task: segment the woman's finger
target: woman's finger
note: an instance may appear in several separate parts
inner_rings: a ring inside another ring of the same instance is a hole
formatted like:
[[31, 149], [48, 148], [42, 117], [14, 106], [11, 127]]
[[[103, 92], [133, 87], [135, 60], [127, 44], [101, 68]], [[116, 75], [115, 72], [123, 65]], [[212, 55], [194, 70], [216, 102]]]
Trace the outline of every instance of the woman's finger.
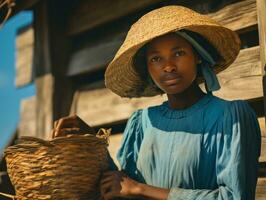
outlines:
[[74, 126], [78, 127], [79, 123], [78, 125], [78, 118], [75, 114], [74, 116], [62, 117], [64, 118], [59, 119], [57, 123], [56, 124], [55, 130], [56, 129], [69, 128]]
[[54, 131], [54, 137], [65, 136], [69, 134], [80, 134], [81, 132], [79, 128], [64, 128], [62, 129], [58, 129], [60, 130], [56, 129]]
[[56, 120], [55, 122], [54, 120], [54, 124], [53, 128], [55, 129], [56, 128], [59, 121], [60, 120]]
[[107, 182], [105, 183], [100, 185], [101, 194], [104, 196], [107, 192], [111, 190], [112, 184], [111, 182]]
[[111, 200], [117, 197], [118, 197], [118, 195], [116, 191], [111, 191], [113, 190], [109, 191], [108, 192], [104, 194], [104, 199], [107, 200]]
[[106, 184], [104, 183], [110, 182], [114, 180], [114, 177], [112, 176], [107, 176], [109, 177], [102, 178], [101, 181], [101, 185]]
[[56, 130], [52, 129], [50, 134], [53, 139], [55, 136], [55, 131]]
[[102, 176], [102, 177], [106, 177], [119, 173], [119, 171], [107, 171], [103, 173]]

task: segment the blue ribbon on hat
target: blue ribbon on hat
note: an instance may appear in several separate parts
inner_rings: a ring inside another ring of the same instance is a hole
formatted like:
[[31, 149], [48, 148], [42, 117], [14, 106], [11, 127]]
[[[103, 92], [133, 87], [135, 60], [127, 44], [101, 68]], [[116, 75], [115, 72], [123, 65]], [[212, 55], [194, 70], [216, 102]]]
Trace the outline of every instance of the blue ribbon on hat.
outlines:
[[220, 89], [221, 88], [217, 77], [215, 73], [212, 69], [216, 63], [210, 54], [194, 39], [186, 33], [181, 31], [177, 31], [176, 33], [180, 36], [187, 40], [195, 49], [197, 52], [206, 62], [202, 62], [201, 66], [201, 70], [204, 78], [206, 82], [206, 90], [209, 92], [215, 91]]

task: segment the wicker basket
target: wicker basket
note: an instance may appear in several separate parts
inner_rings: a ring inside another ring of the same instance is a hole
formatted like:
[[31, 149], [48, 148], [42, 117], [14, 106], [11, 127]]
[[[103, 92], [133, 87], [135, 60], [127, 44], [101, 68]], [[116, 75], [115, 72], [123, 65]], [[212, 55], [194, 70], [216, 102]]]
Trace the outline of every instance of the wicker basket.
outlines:
[[6, 149], [5, 156], [7, 163], [8, 173], [16, 191], [16, 195], [15, 199], [22, 200], [44, 200], [48, 199], [59, 200], [95, 200], [101, 199], [98, 184], [102, 172], [108, 168], [107, 147], [108, 144], [107, 139], [111, 131], [101, 130], [103, 134], [95, 136], [90, 134], [84, 135], [70, 135], [66, 137], [59, 137], [49, 141], [42, 140], [37, 138], [29, 137], [23, 137], [19, 139], [17, 144]]

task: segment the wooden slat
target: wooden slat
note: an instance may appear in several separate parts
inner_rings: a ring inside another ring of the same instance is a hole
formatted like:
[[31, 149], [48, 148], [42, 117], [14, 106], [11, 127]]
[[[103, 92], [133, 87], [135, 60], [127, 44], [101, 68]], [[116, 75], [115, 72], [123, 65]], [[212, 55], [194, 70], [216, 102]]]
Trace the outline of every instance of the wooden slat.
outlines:
[[152, 105], [158, 104], [163, 101], [164, 98], [159, 96], [151, 98], [130, 99], [126, 98], [122, 98], [116, 95], [109, 90], [105, 89], [97, 89], [99, 90], [94, 90], [86, 92], [86, 91], [79, 93], [74, 100], [73, 105], [75, 108], [73, 112], [80, 116], [83, 119], [91, 126], [95, 126], [103, 124], [110, 123], [126, 119], [132, 114], [132, 112], [140, 108], [143, 108]]
[[266, 135], [265, 122], [265, 118], [263, 117], [259, 118], [258, 119], [260, 125], [262, 137], [265, 137], [266, 139]]
[[247, 28], [253, 26], [257, 24], [257, 17], [256, 0], [245, 0], [227, 6], [217, 12], [209, 14], [209, 16], [223, 25], [235, 31], [236, 31]]
[[36, 117], [37, 113], [36, 106], [36, 96], [34, 96], [29, 98], [21, 100], [20, 107], [20, 120], [18, 130], [18, 136], [37, 136], [36, 133]]
[[119, 133], [121, 134], [111, 135], [109, 138], [109, 144], [108, 149], [110, 153], [110, 155], [113, 159], [116, 165], [119, 166], [118, 160], [117, 160], [116, 156], [119, 149], [120, 148], [123, 136], [123, 134]]
[[221, 85], [221, 89], [217, 92], [213, 93], [216, 95], [223, 98], [231, 100], [232, 99], [249, 99], [261, 97], [263, 96], [262, 87], [262, 82], [260, 62], [259, 53], [259, 47], [253, 47], [246, 49], [242, 50], [234, 63], [229, 67], [225, 70], [218, 74], [218, 77]]
[[265, 12], [266, 8], [266, 2], [263, 0], [257, 0], [257, 4], [258, 22], [259, 35], [260, 49], [260, 53], [261, 67], [261, 71], [263, 78], [263, 87], [264, 105], [264, 112], [266, 112], [266, 71], [265, 73], [266, 67], [266, 29], [265, 25], [266, 21], [266, 16]]
[[133, 1], [129, 0], [117, 0], [115, 1], [103, 0], [101, 1], [80, 1], [77, 6], [73, 8], [70, 14], [70, 17], [68, 21], [67, 29], [67, 33], [70, 35], [76, 34], [95, 27], [101, 24], [109, 22], [119, 18], [137, 11], [148, 6], [163, 0], [137, 0]]
[[[70, 60], [67, 74], [71, 76], [86, 73], [90, 73], [96, 70], [103, 68], [111, 61], [115, 54], [118, 49], [122, 43], [132, 22], [132, 20], [127, 21], [123, 21], [114, 25], [105, 26], [110, 31], [102, 33], [96, 34], [92, 37], [89, 33], [81, 48], [74, 48], [71, 57], [70, 55]], [[247, 0], [237, 3], [229, 5], [217, 12], [210, 14], [211, 17], [219, 22], [225, 26], [234, 30], [240, 30], [257, 24], [256, 11], [256, 4], [255, 0]], [[88, 14], [93, 16], [97, 16], [97, 12], [87, 12]], [[75, 19], [75, 26], [79, 24]], [[91, 24], [87, 22], [86, 25], [90, 26]]]
[[53, 125], [53, 104], [52, 99], [53, 101], [54, 85], [54, 79], [52, 75], [51, 74], [47, 74], [47, 75], [40, 77], [39, 77], [35, 79], [36, 89], [36, 130], [35, 137], [37, 137], [45, 139], [50, 139], [50, 133], [52, 129]]
[[53, 126], [53, 121], [59, 118], [69, 114], [70, 107], [72, 102], [73, 92], [73, 86], [71, 81], [65, 75], [66, 66], [69, 56], [68, 49], [69, 51], [69, 40], [64, 33], [65, 27], [63, 22], [64, 18], [59, 16], [64, 16], [65, 9], [60, 1], [41, 1], [35, 6], [34, 15], [35, 43], [34, 52], [34, 64], [36, 67], [35, 73], [36, 87], [37, 115], [36, 119], [37, 123], [36, 134], [43, 138], [47, 139]]
[[265, 75], [265, 71], [264, 67], [266, 63], [266, 25], [265, 27], [266, 21], [266, 11], [265, 13], [266, 8], [266, 4], [265, 0], [257, 0], [257, 4], [258, 22], [259, 37], [260, 45], [260, 55], [262, 71], [262, 74]]
[[126, 32], [124, 27], [120, 27], [120, 28], [119, 32], [115, 32], [115, 33], [109, 31], [108, 34], [106, 34], [99, 38], [99, 36], [97, 39], [97, 36], [92, 38], [88, 41], [87, 40], [88, 45], [81, 49], [77, 51], [72, 53], [68, 67], [67, 75], [69, 76], [73, 76], [78, 74], [89, 73], [99, 70], [105, 67], [107, 63], [109, 63], [121, 45], [126, 35]]
[[258, 180], [256, 190], [256, 200], [266, 200], [266, 178], [264, 177], [262, 178], [258, 178]]
[[[93, 126], [127, 119], [132, 112], [136, 109], [157, 103], [161, 102], [166, 98], [161, 97], [134, 99], [123, 99], [106, 89], [99, 89], [97, 90], [80, 92], [80, 93], [76, 100], [76, 108], [75, 112], [80, 115]], [[227, 99], [249, 99], [262, 96], [262, 91], [260, 69], [258, 64], [259, 54], [259, 50], [258, 46], [253, 48], [242, 50], [235, 63], [219, 75], [222, 90], [214, 94], [220, 97]]]
[[262, 137], [261, 140], [261, 151], [260, 162], [266, 162], [266, 137]]
[[18, 88], [19, 87], [26, 85], [32, 82], [33, 78], [32, 76], [33, 56], [33, 45], [34, 41], [33, 30], [30, 26], [27, 30], [17, 35], [16, 40], [16, 73], [15, 84]]
[[[122, 0], [116, 1], [115, 5], [112, 1], [103, 0], [105, 1], [95, 2], [85, 1], [76, 5], [71, 11], [67, 31], [71, 35], [76, 34], [114, 20], [124, 16], [135, 12], [151, 5], [163, 1], [159, 0], [134, 1]], [[246, 0], [238, 3], [235, 3], [227, 6], [215, 13], [209, 14], [212, 17], [219, 22], [232, 29], [237, 30], [249, 27], [257, 24], [256, 5], [256, 0]], [[78, 21], [75, 19], [79, 19]], [[112, 12], [109, 11], [112, 10]]]

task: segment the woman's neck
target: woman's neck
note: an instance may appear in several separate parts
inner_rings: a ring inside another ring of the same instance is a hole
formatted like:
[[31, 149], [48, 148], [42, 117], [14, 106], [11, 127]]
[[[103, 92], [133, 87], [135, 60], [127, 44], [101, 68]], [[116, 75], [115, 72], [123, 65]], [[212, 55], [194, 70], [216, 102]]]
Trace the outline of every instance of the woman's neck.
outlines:
[[181, 93], [177, 94], [167, 94], [169, 105], [172, 109], [185, 109], [193, 105], [194, 104], [204, 96], [205, 94], [200, 88], [197, 83], [193, 82], [191, 85], [191, 86]]

